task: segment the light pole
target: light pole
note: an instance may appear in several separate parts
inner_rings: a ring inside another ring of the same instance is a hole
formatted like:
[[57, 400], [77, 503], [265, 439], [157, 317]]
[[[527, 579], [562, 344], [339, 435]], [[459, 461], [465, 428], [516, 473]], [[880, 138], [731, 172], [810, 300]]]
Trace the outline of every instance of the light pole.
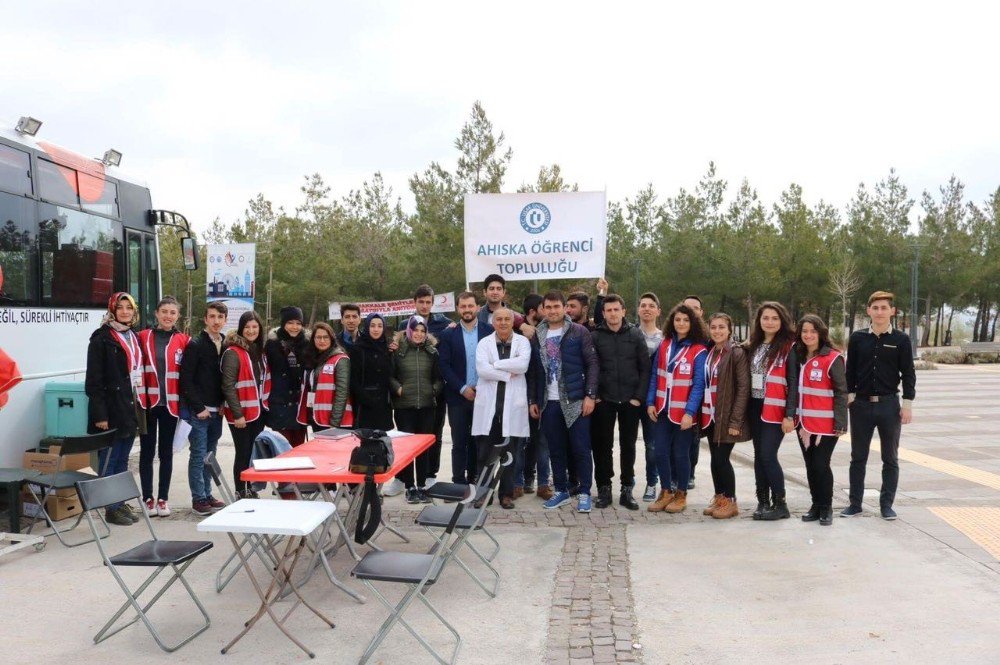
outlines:
[[635, 310], [634, 310], [636, 322], [639, 323], [638, 314], [638, 308], [640, 291], [639, 286], [639, 269], [642, 259], [638, 257], [633, 258], [634, 274], [634, 292], [635, 296], [633, 301]]
[[913, 359], [916, 360], [918, 356], [918, 351], [919, 339], [917, 321], [920, 319], [917, 311], [918, 305], [918, 282], [919, 258], [921, 246], [919, 241], [914, 237], [911, 241], [912, 248], [914, 252], [914, 256], [911, 266], [911, 295], [910, 334]]

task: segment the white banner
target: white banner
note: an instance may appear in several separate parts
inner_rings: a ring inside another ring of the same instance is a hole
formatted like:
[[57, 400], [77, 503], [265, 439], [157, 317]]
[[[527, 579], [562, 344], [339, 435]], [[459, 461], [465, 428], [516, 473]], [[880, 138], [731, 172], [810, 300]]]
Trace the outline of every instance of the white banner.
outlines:
[[[413, 299], [356, 303], [361, 310], [362, 319], [370, 313], [377, 313], [384, 316], [410, 316], [416, 312]], [[454, 292], [435, 295], [431, 312], [455, 312], [455, 296]], [[329, 302], [328, 320], [339, 320], [341, 316], [340, 310], [342, 303], [336, 302]]]
[[255, 243], [207, 245], [206, 293], [208, 302], [221, 301], [225, 303], [228, 309], [228, 315], [224, 333], [236, 329], [241, 314], [253, 309], [256, 288], [255, 279]]
[[482, 281], [489, 274], [499, 274], [509, 281], [521, 281], [542, 279], [589, 278], [604, 276], [606, 255], [606, 194], [602, 192], [562, 192], [558, 193], [466, 194], [464, 226], [466, 279], [469, 284]]

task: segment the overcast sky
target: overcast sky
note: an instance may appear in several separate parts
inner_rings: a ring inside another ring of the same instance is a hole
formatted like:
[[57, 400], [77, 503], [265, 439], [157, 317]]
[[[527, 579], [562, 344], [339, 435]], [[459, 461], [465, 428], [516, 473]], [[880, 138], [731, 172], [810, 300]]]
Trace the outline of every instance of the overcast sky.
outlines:
[[822, 198], [843, 209], [861, 180], [871, 184], [895, 166], [915, 199], [955, 174], [966, 183], [969, 197], [979, 202], [1000, 184], [1000, 124], [997, 120], [998, 10], [994, 3], [774, 2], [647, 3], [463, 2], [254, 3], [250, 2], [0, 2], [5, 62], [0, 68], [0, 121], [31, 114], [45, 122], [39, 137], [96, 157], [112, 146], [124, 153], [122, 168], [149, 183], [155, 206], [182, 211], [201, 230], [216, 216], [233, 222], [258, 191], [290, 211], [299, 203], [303, 175], [319, 172], [339, 197], [379, 170], [412, 211], [406, 179], [436, 160], [453, 169], [456, 153], [451, 145], [477, 98], [515, 152], [505, 189], [534, 180], [540, 165], [555, 163], [583, 189], [606, 189], [610, 200], [631, 196], [648, 181], [664, 196], [694, 185], [712, 159], [733, 188], [746, 176], [769, 203], [792, 181], [800, 183], [810, 204]]

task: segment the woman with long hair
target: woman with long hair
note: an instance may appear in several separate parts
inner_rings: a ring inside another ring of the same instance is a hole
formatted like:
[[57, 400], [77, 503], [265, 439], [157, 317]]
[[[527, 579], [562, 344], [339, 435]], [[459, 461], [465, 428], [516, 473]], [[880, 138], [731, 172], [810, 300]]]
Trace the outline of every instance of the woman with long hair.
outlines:
[[351, 361], [339, 343], [331, 326], [323, 322], [318, 322], [313, 326], [310, 343], [304, 356], [304, 372], [298, 411], [298, 422], [305, 426], [310, 424], [315, 432], [332, 427], [351, 427], [353, 423], [353, 411], [350, 395]]
[[269, 427], [281, 433], [293, 447], [300, 445], [306, 440], [306, 428], [297, 419], [301, 395], [305, 355], [309, 346], [309, 333], [303, 327], [303, 312], [298, 306], [285, 306], [279, 311], [280, 325], [271, 330], [264, 345], [264, 350], [272, 380], [272, 391], [270, 395], [266, 420]]
[[[166, 517], [172, 514], [167, 500], [172, 475], [173, 441], [179, 417], [180, 391], [179, 387], [180, 371], [184, 350], [191, 338], [174, 327], [180, 317], [180, 303], [172, 296], [167, 295], [160, 300], [155, 311], [156, 325], [138, 333], [143, 355], [147, 410], [147, 432], [140, 436], [140, 449], [139, 472], [144, 504], [148, 515]], [[156, 455], [159, 460], [158, 487], [154, 500], [153, 483], [153, 460]]]
[[735, 475], [730, 456], [736, 442], [750, 440], [750, 430], [747, 420], [747, 405], [750, 394], [750, 377], [749, 364], [745, 350], [732, 340], [733, 322], [727, 313], [715, 313], [709, 319], [709, 332], [713, 345], [709, 351], [705, 365], [705, 389], [701, 415], [701, 429], [708, 439], [711, 458], [711, 469], [715, 492], [713, 500], [703, 513], [717, 519], [735, 518], [739, 513], [736, 496]]
[[[704, 366], [707, 353], [706, 344], [707, 340], [703, 320], [687, 305], [680, 303], [668, 313], [663, 332], [664, 338], [654, 356], [646, 403], [648, 416], [655, 424], [655, 450], [658, 474], [662, 484], [671, 479], [671, 468], [676, 466], [677, 478], [690, 478], [690, 450], [695, 432], [694, 425], [702, 404], [705, 383]], [[662, 485], [659, 498], [648, 506], [648, 511], [678, 513], [686, 508], [687, 487], [679, 487], [674, 491]]]
[[794, 430], [798, 404], [798, 363], [794, 348], [795, 336], [794, 325], [786, 308], [778, 302], [766, 301], [758, 307], [749, 339], [743, 344], [750, 360], [751, 390], [748, 416], [754, 448], [754, 465], [758, 503], [752, 519], [770, 521], [789, 518], [783, 472], [778, 459], [778, 451], [784, 435]]
[[234, 485], [240, 498], [258, 498], [248, 483], [242, 481], [240, 475], [250, 464], [254, 442], [264, 427], [271, 385], [268, 363], [263, 349], [264, 325], [257, 313], [251, 310], [241, 314], [237, 329], [227, 335], [221, 359], [223, 403], [222, 411], [228, 422], [236, 451], [233, 466]]
[[843, 355], [830, 341], [828, 327], [820, 317], [808, 313], [799, 320], [795, 350], [800, 360], [798, 418], [798, 437], [805, 464], [812, 501], [810, 509], [801, 519], [807, 522], [818, 521], [825, 526], [832, 525], [833, 474], [831, 468], [831, 458], [838, 439], [846, 432], [848, 424], [848, 394], [846, 376], [846, 363]]
[[[108, 311], [100, 327], [91, 335], [88, 347], [85, 388], [88, 399], [88, 432], [93, 434], [113, 429], [115, 433], [111, 448], [99, 451], [99, 469], [104, 477], [128, 471], [128, 458], [137, 434], [145, 434], [146, 391], [144, 382], [143, 361], [140, 341], [132, 328], [139, 323], [139, 311], [136, 301], [127, 292], [116, 292], [108, 302]], [[110, 523], [127, 527], [142, 517], [123, 502], [106, 507], [105, 518]]]

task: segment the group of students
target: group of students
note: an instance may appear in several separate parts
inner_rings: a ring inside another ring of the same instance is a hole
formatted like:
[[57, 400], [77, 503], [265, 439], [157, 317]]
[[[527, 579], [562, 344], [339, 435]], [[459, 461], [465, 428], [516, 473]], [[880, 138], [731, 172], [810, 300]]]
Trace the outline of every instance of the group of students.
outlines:
[[[549, 510], [575, 501], [578, 512], [592, 510], [591, 483], [596, 479], [598, 509], [612, 505], [614, 430], [618, 426], [620, 505], [636, 511], [634, 464], [640, 424], [645, 445], [646, 487], [642, 497], [651, 512], [685, 511], [701, 436], [707, 437], [715, 492], [705, 514], [722, 520], [739, 515], [731, 453], [736, 443], [753, 440], [757, 503], [753, 518], [768, 521], [789, 517], [778, 450], [784, 436], [795, 431], [805, 462], [813, 504], [802, 520], [831, 524], [833, 483], [830, 461], [834, 446], [852, 421], [851, 502], [841, 515], [860, 514], [865, 470], [873, 430], [879, 429], [883, 463], [882, 516], [891, 519], [898, 472], [899, 424], [909, 422], [915, 382], [909, 339], [891, 327], [892, 293], [875, 292], [867, 305], [872, 327], [853, 333], [846, 356], [832, 344], [823, 319], [807, 314], [795, 326], [783, 304], [768, 301], [759, 305], [747, 342], [734, 342], [732, 318], [720, 312], [704, 320], [699, 298], [692, 296], [672, 307], [660, 329], [660, 302], [653, 292], [640, 296], [635, 325], [626, 320], [625, 302], [601, 279], [592, 321], [587, 294], [556, 291], [525, 297], [520, 315], [506, 303], [506, 283], [499, 274], [485, 279], [482, 306], [472, 291], [457, 296], [458, 322], [432, 311], [434, 290], [423, 284], [414, 292], [414, 313], [392, 335], [382, 315], [370, 314], [363, 321], [357, 305], [342, 305], [341, 333], [321, 321], [305, 331], [302, 310], [291, 305], [280, 310], [280, 325], [268, 333], [255, 311], [242, 313], [236, 329], [223, 337], [228, 311], [223, 302], [208, 303], [202, 332], [192, 339], [176, 329], [181, 306], [169, 295], [157, 303], [155, 327], [135, 333], [139, 308], [127, 292], [112, 295], [106, 320], [90, 339], [86, 377], [91, 432], [115, 429], [114, 445], [101, 456], [101, 469], [108, 475], [125, 471], [135, 436], [140, 435], [140, 480], [147, 513], [166, 517], [175, 432], [180, 419], [190, 425], [188, 475], [194, 513], [207, 515], [225, 506], [212, 493], [204, 456], [215, 451], [226, 419], [236, 448], [232, 474], [240, 497], [256, 496], [239, 475], [250, 465], [254, 443], [266, 426], [282, 434], [293, 448], [305, 441], [308, 428], [357, 427], [434, 434], [436, 442], [382, 490], [387, 496], [405, 491], [407, 503], [431, 502], [425, 491], [440, 473], [442, 432], [446, 415], [451, 427], [451, 482], [472, 482], [495, 446], [509, 446], [515, 462], [503, 471], [497, 496], [507, 510], [522, 496], [535, 493]], [[108, 521], [127, 526], [140, 517], [121, 504], [107, 508]], [[159, 456], [159, 485], [154, 495], [153, 458]]]

